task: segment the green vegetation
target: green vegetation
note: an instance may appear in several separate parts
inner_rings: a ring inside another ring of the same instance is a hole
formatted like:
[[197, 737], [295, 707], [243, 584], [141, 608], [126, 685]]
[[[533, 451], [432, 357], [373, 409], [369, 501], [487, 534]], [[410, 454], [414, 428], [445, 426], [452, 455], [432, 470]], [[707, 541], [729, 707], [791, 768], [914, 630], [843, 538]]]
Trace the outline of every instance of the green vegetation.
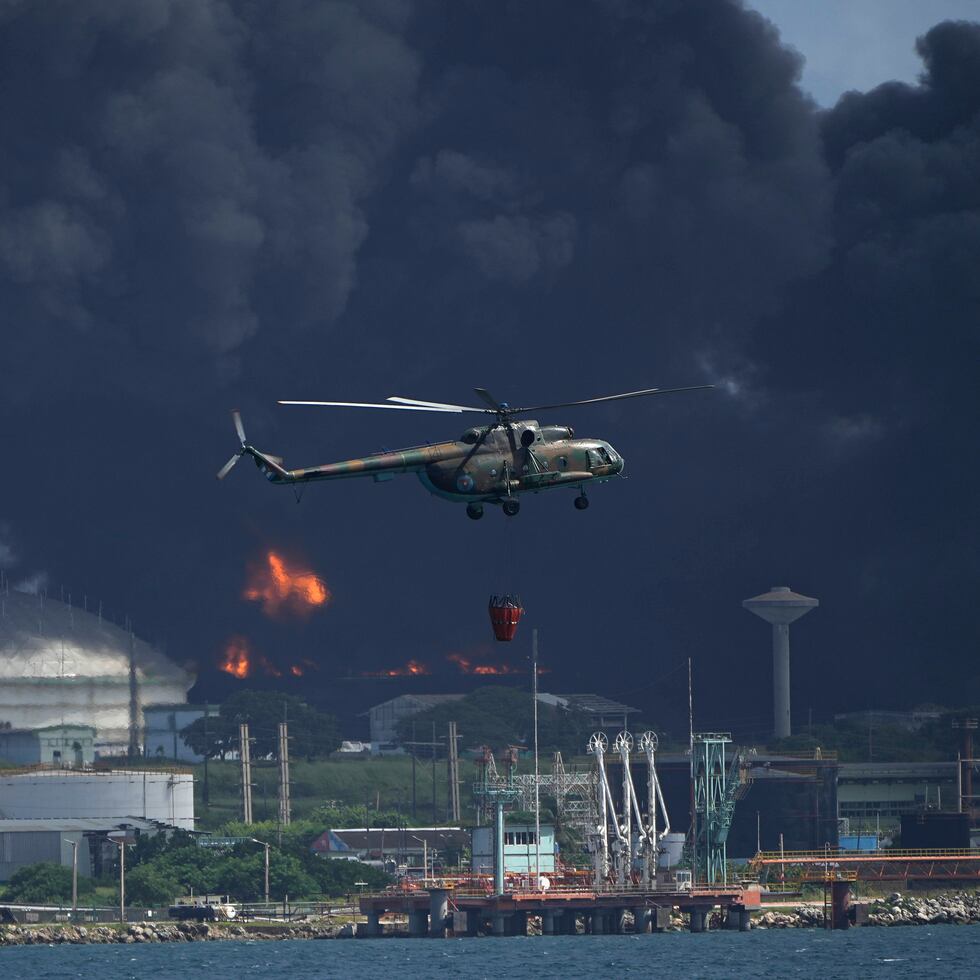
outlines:
[[127, 893], [135, 904], [154, 905], [166, 903], [181, 894], [227, 894], [240, 901], [260, 901], [264, 895], [264, 842], [269, 843], [270, 896], [273, 900], [306, 899], [343, 895], [350, 891], [354, 881], [365, 881], [371, 888], [382, 886], [389, 878], [377, 869], [357, 862], [337, 861], [317, 856], [311, 849], [312, 842], [324, 832], [324, 825], [318, 821], [295, 823], [280, 829], [273, 822], [248, 825], [231, 823], [221, 828], [221, 838], [246, 838], [227, 846], [201, 846], [191, 834], [177, 832], [168, 840], [161, 836], [141, 839], [132, 852], [132, 870], [127, 870]]
[[[345, 813], [343, 820], [329, 820], [326, 825], [341, 826], [395, 825], [404, 821], [429, 824], [446, 822], [447, 813], [447, 771], [445, 757], [434, 760], [436, 805], [433, 810], [433, 762], [426, 759], [417, 760], [415, 768], [416, 796], [416, 819], [412, 821], [412, 760], [408, 755], [379, 757], [356, 756], [351, 758], [290, 762], [292, 811], [294, 819], [319, 819], [326, 809]], [[211, 830], [242, 816], [239, 763], [214, 761], [208, 764], [208, 805], [204, 799], [204, 765], [195, 766], [195, 805], [199, 829]], [[275, 761], [252, 761], [253, 812], [257, 820], [273, 820], [277, 810], [278, 773]], [[460, 759], [461, 799], [464, 810], [471, 805], [471, 785], [477, 777], [476, 764], [470, 760]], [[378, 822], [381, 814], [389, 814], [384, 823]]]
[[336, 721], [333, 716], [313, 709], [300, 698], [280, 693], [246, 690], [235, 693], [221, 705], [218, 717], [200, 718], [181, 730], [186, 742], [194, 751], [209, 758], [224, 758], [226, 754], [238, 749], [240, 722], [248, 722], [253, 758], [277, 757], [278, 724], [285, 719], [289, 721], [290, 757], [313, 759], [324, 756], [336, 749], [340, 743]]
[[[44, 862], [22, 868], [13, 874], [3, 890], [2, 895], [4, 901], [17, 904], [54, 904], [70, 902], [72, 893], [72, 868], [53, 863]], [[95, 881], [80, 876], [78, 880], [78, 893], [80, 898], [91, 895], [95, 890]]]
[[[399, 737], [406, 742], [412, 740], [414, 731], [419, 740], [428, 740], [433, 726], [439, 735], [445, 732], [450, 721], [456, 722], [468, 745], [485, 744], [497, 749], [510, 745], [530, 746], [533, 738], [533, 706], [529, 692], [515, 688], [487, 687], [477, 689], [461, 699], [439, 704], [399, 723]], [[568, 755], [581, 754], [592, 731], [592, 720], [582, 712], [566, 710], [539, 703], [539, 745], [542, 752], [561, 751]]]
[[[354, 882], [364, 882], [370, 888], [381, 888], [390, 878], [376, 868], [354, 861], [342, 861], [319, 857], [309, 847], [325, 828], [319, 821], [293, 824], [279, 831], [274, 823], [254, 824], [248, 827], [233, 823], [221, 828], [221, 837], [246, 839], [227, 846], [202, 846], [192, 834], [178, 831], [168, 840], [163, 835], [142, 838], [127, 854], [126, 891], [128, 904], [157, 907], [169, 905], [175, 898], [189, 893], [227, 895], [238, 901], [261, 901], [264, 897], [264, 847], [250, 838], [269, 843], [270, 899], [313, 900], [347, 895], [356, 890]], [[71, 898], [71, 869], [50, 863], [42, 863], [19, 869], [2, 892], [4, 902], [46, 904], [67, 904]], [[117, 875], [113, 872], [100, 882], [80, 875], [78, 880], [79, 900], [84, 904], [117, 904], [119, 899]]]
[[958, 735], [951, 725], [955, 717], [980, 717], [980, 707], [945, 713], [916, 731], [894, 726], [867, 726], [843, 723], [832, 725], [813, 725], [811, 732], [797, 734], [788, 738], [771, 740], [768, 747], [777, 752], [814, 752], [818, 747], [822, 751], [836, 752], [841, 762], [916, 762], [954, 760], [958, 746]]

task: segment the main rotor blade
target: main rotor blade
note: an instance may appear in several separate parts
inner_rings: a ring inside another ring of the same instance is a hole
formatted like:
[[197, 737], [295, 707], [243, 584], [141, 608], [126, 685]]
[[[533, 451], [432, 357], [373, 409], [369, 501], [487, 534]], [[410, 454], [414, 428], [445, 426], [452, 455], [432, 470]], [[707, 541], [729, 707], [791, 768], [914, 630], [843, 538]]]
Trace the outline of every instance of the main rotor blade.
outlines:
[[240, 413], [238, 410], [234, 410], [232, 413], [235, 430], [242, 445], [244, 446], [246, 442], [246, 437]]
[[425, 411], [458, 414], [465, 410], [461, 408], [439, 407], [432, 407], [420, 405], [415, 405], [384, 403], [361, 403], [349, 402], [278, 400], [278, 404], [285, 405], [290, 405], [324, 407], [351, 407], [398, 410]]
[[462, 406], [449, 403], [440, 403], [396, 396], [390, 396], [386, 401], [398, 403], [404, 405], [411, 405], [428, 408], [442, 409], [461, 412], [477, 412], [491, 414], [491, 410], [484, 408], [468, 406]]
[[507, 411], [492, 395], [489, 391], [483, 388], [474, 388], [475, 393], [496, 413], [502, 413]]
[[217, 480], [223, 480], [231, 470], [240, 458], [241, 454], [236, 454], [220, 469], [216, 475]]
[[509, 410], [509, 412], [515, 414], [585, 405], [652, 395], [714, 388], [715, 385], [705, 385], [691, 386], [667, 389], [655, 388], [588, 399], [563, 403], [522, 407]]

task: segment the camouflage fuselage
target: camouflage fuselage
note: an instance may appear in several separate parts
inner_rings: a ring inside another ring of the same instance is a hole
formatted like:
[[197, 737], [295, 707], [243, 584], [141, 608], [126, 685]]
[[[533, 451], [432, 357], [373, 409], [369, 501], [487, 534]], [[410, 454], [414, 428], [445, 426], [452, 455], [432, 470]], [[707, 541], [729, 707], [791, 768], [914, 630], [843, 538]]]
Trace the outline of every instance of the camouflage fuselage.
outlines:
[[505, 426], [479, 427], [467, 430], [459, 440], [414, 447], [302, 469], [287, 470], [279, 465], [271, 466], [257, 454], [256, 462], [274, 484], [295, 484], [326, 480], [370, 476], [380, 481], [401, 473], [415, 472], [430, 492], [446, 499], [469, 503], [498, 501], [517, 494], [605, 481], [622, 472], [625, 461], [608, 443], [601, 440], [576, 438], [572, 429], [561, 426], [540, 426], [534, 421], [525, 420]]

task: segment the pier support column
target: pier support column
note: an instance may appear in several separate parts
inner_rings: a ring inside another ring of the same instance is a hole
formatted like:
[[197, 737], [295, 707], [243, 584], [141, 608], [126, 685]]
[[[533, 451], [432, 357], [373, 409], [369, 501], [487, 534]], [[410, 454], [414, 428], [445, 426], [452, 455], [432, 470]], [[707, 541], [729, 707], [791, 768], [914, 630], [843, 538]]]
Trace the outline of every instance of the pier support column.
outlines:
[[471, 909], [463, 913], [465, 916], [466, 932], [467, 936], [476, 936], [479, 930], [481, 923], [481, 915], [479, 911]]
[[737, 905], [731, 905], [726, 909], [724, 919], [724, 929], [729, 930], [747, 931], [750, 927], [750, 919], [751, 915], [748, 909], [743, 906]]
[[834, 881], [831, 887], [832, 909], [832, 929], [849, 929], [851, 923], [849, 914], [850, 898], [850, 884], [845, 881]]
[[515, 911], [510, 918], [510, 924], [509, 934], [517, 936], [527, 936], [527, 913], [524, 911]]
[[359, 937], [365, 937], [369, 938], [382, 936], [382, 928], [380, 922], [380, 913], [377, 911], [368, 911], [366, 914], [366, 921], [357, 925], [356, 934]]
[[420, 937], [426, 935], [428, 928], [428, 913], [424, 910], [411, 910], [408, 914], [408, 921], [409, 935], [413, 937]]
[[544, 910], [541, 915], [542, 931], [542, 935], [555, 935], [555, 912], [550, 910]]
[[649, 931], [651, 917], [650, 910], [643, 907], [634, 907], [633, 912], [634, 924], [633, 929], [635, 933], [644, 933]]
[[661, 933], [667, 930], [671, 924], [671, 914], [672, 908], [665, 906], [659, 906], [651, 911], [651, 927], [653, 931]]
[[429, 935], [434, 938], [445, 938], [447, 930], [448, 908], [448, 889], [430, 889], [429, 894], [430, 898], [429, 921]]
[[625, 914], [626, 910], [623, 908], [612, 909], [610, 927], [610, 932], [614, 934], [623, 934], [625, 930]]
[[494, 912], [492, 919], [494, 936], [502, 936], [506, 935], [507, 923], [507, 916], [501, 912]]
[[594, 910], [591, 917], [592, 929], [592, 935], [600, 935], [606, 933], [606, 914], [598, 910]]
[[562, 914], [560, 914], [557, 921], [559, 933], [565, 935], [577, 935], [577, 913], [571, 910], [567, 910]]
[[695, 933], [707, 932], [708, 926], [707, 918], [708, 914], [708, 910], [703, 908], [691, 908], [689, 914], [689, 924], [690, 932]]

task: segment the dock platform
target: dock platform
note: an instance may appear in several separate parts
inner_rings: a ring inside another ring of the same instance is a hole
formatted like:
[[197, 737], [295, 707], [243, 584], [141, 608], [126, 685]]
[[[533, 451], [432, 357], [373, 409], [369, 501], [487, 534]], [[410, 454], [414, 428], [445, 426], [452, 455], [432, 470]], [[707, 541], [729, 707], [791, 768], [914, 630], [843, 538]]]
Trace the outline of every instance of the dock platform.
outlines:
[[367, 920], [358, 927], [358, 936], [375, 937], [386, 934], [380, 917], [389, 913], [407, 916], [409, 936], [424, 937], [493, 935], [498, 936], [528, 935], [528, 917], [540, 917], [542, 935], [560, 935], [622, 933], [627, 931], [627, 911], [632, 915], [632, 933], [662, 932], [670, 925], [670, 914], [675, 908], [688, 917], [690, 932], [707, 931], [709, 913], [720, 909], [726, 929], [748, 930], [751, 911], [760, 907], [760, 892], [739, 887], [674, 891], [631, 889], [619, 891], [563, 890], [506, 892], [503, 896], [448, 884], [411, 890], [395, 890], [360, 896], [360, 910]]

